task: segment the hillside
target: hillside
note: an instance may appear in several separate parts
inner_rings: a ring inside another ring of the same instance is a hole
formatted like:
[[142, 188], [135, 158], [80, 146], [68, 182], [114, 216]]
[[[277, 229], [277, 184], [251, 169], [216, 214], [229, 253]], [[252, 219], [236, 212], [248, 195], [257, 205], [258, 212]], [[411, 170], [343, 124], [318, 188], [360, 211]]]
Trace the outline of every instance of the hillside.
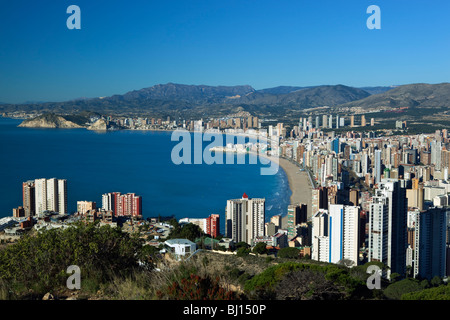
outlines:
[[168, 83], [128, 92], [122, 95], [116, 95], [102, 98], [80, 99], [63, 102], [51, 102], [39, 104], [4, 105], [0, 106], [0, 111], [5, 112], [23, 111], [28, 112], [76, 113], [84, 111], [90, 111], [104, 114], [127, 115], [137, 115], [170, 116], [174, 118], [197, 118], [211, 116], [222, 116], [242, 110], [261, 116], [285, 113], [289, 109], [299, 110], [303, 108], [316, 107], [326, 105], [333, 106], [367, 97], [370, 94], [363, 90], [342, 85], [332, 86], [321, 86], [301, 88], [297, 87], [281, 87], [257, 91], [248, 85], [234, 86], [220, 86], [188, 85]]
[[51, 113], [47, 113], [42, 115], [35, 118], [26, 120], [21, 123], [18, 127], [45, 128], [80, 128], [84, 127], [69, 120], [68, 120], [62, 116]]
[[[91, 117], [98, 117], [101, 115], [97, 113], [88, 112], [84, 111], [76, 114], [66, 115], [58, 115], [54, 113], [50, 112], [43, 113], [43, 114], [34, 118], [24, 120], [18, 127], [43, 128], [83, 128], [87, 127], [90, 122]], [[97, 130], [106, 130], [101, 123], [97, 123], [92, 129]]]
[[365, 111], [378, 110], [385, 108], [424, 108], [431, 109], [439, 107], [450, 108], [450, 83], [443, 83], [439, 84], [417, 84], [403, 85], [382, 93], [372, 95], [360, 100], [345, 103], [338, 106], [341, 108], [358, 108]]
[[15, 112], [19, 111], [30, 112], [66, 114], [73, 114], [95, 112], [105, 115], [165, 117], [169, 116], [173, 119], [196, 119], [212, 117], [222, 117], [242, 111], [248, 112], [259, 117], [294, 118], [300, 115], [305, 109], [320, 108], [326, 106], [332, 108], [332, 112], [381, 112], [398, 108], [412, 108], [416, 110], [420, 107], [421, 117], [425, 114], [429, 115], [450, 107], [450, 83], [434, 84], [415, 84], [386, 87], [374, 87], [358, 88], [341, 85], [324, 85], [309, 87], [299, 87], [285, 86], [256, 90], [248, 85], [226, 86], [189, 85], [169, 83], [131, 91], [124, 94], [107, 97], [86, 99], [79, 99], [63, 102], [52, 102], [33, 104], [0, 105], [0, 112]]

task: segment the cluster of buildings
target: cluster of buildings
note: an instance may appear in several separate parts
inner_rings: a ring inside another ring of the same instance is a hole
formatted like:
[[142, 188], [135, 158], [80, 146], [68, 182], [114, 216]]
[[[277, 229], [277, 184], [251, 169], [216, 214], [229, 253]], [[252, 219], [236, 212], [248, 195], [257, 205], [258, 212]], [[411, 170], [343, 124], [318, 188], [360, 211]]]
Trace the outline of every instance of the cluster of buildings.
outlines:
[[[438, 130], [433, 134], [401, 135], [389, 135], [379, 136], [374, 132], [346, 132], [338, 135], [332, 131], [326, 133], [309, 124], [308, 120], [300, 119], [301, 130], [280, 138], [279, 155], [290, 159], [311, 172], [316, 184], [312, 194], [312, 216], [308, 219], [311, 226], [311, 258], [320, 261], [353, 265], [374, 261], [383, 262], [388, 268], [385, 277], [393, 273], [423, 278], [444, 277], [450, 274], [449, 200], [450, 194], [449, 170], [450, 166], [450, 140], [447, 129]], [[405, 122], [398, 122], [398, 128], [405, 126]]]
[[[450, 159], [450, 138], [447, 130], [437, 130], [434, 134], [395, 135], [369, 131], [338, 133], [321, 129], [375, 125], [373, 119], [367, 120], [365, 115], [355, 116], [324, 115], [299, 119], [298, 125], [287, 127], [282, 123], [269, 127], [266, 137], [277, 140], [276, 147], [267, 148], [272, 154], [289, 159], [308, 172], [313, 181], [311, 204], [291, 204], [286, 211], [265, 220], [265, 198], [250, 198], [245, 192], [241, 198], [227, 200], [225, 211], [225, 237], [236, 243], [243, 242], [253, 246], [262, 241], [272, 248], [299, 247], [302, 255], [318, 261], [343, 264], [353, 266], [367, 262], [378, 261], [387, 266], [384, 276], [389, 277], [392, 273], [422, 278], [445, 277], [450, 274], [450, 181], [449, 177]], [[13, 209], [13, 216], [26, 226], [30, 217], [42, 217], [50, 214], [67, 215], [67, 182], [63, 179], [51, 178], [23, 182], [23, 206]], [[101, 219], [110, 223], [117, 217], [142, 218], [142, 198], [134, 193], [122, 194], [118, 192], [102, 194], [102, 205], [99, 209], [94, 201], [77, 201], [77, 214], [92, 220]], [[195, 131], [216, 128], [255, 133], [260, 129], [260, 120], [255, 117], [241, 115], [227, 119], [213, 119], [208, 122], [198, 121], [184, 121], [179, 123], [157, 119], [138, 119], [134, 122], [124, 120], [123, 125], [171, 125]], [[215, 238], [220, 234], [220, 215], [213, 214], [206, 218], [198, 219], [189, 218], [181, 219], [179, 223], [195, 223], [207, 234]], [[405, 129], [406, 123], [399, 120], [396, 124], [396, 129]], [[181, 247], [180, 242], [168, 244]], [[12, 223], [3, 221], [5, 227]]]
[[23, 205], [13, 209], [13, 217], [20, 218], [20, 217], [39, 216], [43, 215], [46, 212], [54, 212], [60, 214], [67, 214], [67, 181], [64, 179], [51, 178], [51, 179], [42, 178], [23, 182], [22, 187], [23, 201]]
[[[250, 114], [247, 112], [241, 112], [239, 113], [220, 118], [212, 118], [205, 120], [172, 120], [169, 115], [166, 119], [158, 118], [148, 118], [140, 117], [134, 118], [120, 117], [118, 118], [110, 116], [103, 117], [108, 127], [117, 128], [121, 128], [141, 130], [164, 130], [183, 129], [191, 131], [203, 131], [213, 129], [234, 129], [239, 130], [256, 129], [261, 128], [261, 122], [259, 118]], [[99, 118], [92, 118], [90, 122], [95, 122]]]
[[136, 221], [142, 220], [142, 197], [133, 193], [122, 194], [118, 192], [107, 193], [102, 195], [102, 208], [97, 207], [96, 201], [77, 201], [77, 209], [74, 214], [69, 215], [67, 207], [67, 181], [64, 179], [50, 178], [51, 179], [42, 178], [40, 179], [30, 180], [22, 183], [23, 205], [13, 209], [13, 213], [12, 217], [6, 217], [2, 226], [0, 226], [0, 231], [4, 231], [11, 235], [19, 235], [28, 230], [34, 227], [36, 229], [66, 227], [68, 224], [80, 219], [86, 221], [93, 222], [98, 220], [102, 223], [113, 225], [117, 225], [117, 219], [125, 220], [130, 219]]
[[[315, 126], [311, 119], [300, 119], [299, 125], [290, 131], [281, 123], [269, 128], [269, 137], [280, 137], [277, 149], [272, 148], [271, 152], [295, 162], [301, 168], [309, 171], [314, 179], [310, 212], [305, 204], [290, 205], [287, 212], [271, 217], [269, 222], [265, 222], [265, 199], [251, 199], [245, 193], [241, 199], [227, 200], [225, 236], [236, 242], [242, 241], [252, 245], [262, 241], [269, 247], [281, 248], [291, 246], [301, 248], [301, 255], [308, 255], [314, 260], [331, 263], [339, 263], [352, 266], [374, 261], [381, 262], [387, 267], [383, 275], [388, 278], [393, 274], [431, 279], [436, 276], [443, 278], [450, 274], [450, 182], [449, 178], [450, 158], [450, 138], [447, 129], [438, 130], [433, 134], [399, 135], [349, 131], [341, 134], [330, 131], [326, 133]], [[406, 122], [399, 121], [396, 129], [405, 128]], [[324, 124], [330, 123], [330, 116], [322, 119]], [[336, 123], [345, 123], [342, 118], [336, 117]], [[361, 116], [361, 125], [365, 125], [365, 117]], [[354, 125], [354, 117], [350, 117], [350, 126]]]

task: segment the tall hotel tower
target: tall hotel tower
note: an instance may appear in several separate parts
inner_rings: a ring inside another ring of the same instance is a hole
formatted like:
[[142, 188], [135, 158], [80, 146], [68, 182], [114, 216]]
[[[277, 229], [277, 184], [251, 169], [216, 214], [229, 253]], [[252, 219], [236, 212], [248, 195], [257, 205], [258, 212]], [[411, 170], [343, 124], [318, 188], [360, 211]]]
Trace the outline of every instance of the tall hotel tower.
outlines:
[[102, 208], [107, 211], [113, 211], [115, 216], [138, 216], [142, 215], [142, 197], [137, 195], [133, 193], [123, 194], [123, 195], [119, 192], [113, 192], [111, 193], [107, 193], [102, 195]]
[[226, 236], [236, 242], [244, 242], [251, 244], [252, 239], [260, 236], [264, 236], [265, 214], [265, 198], [250, 198], [244, 193], [241, 199], [233, 199], [227, 201], [226, 214], [226, 228], [225, 232]]
[[406, 270], [407, 229], [407, 208], [406, 189], [402, 184], [402, 180], [390, 179], [383, 179], [376, 190], [370, 205], [368, 234], [369, 238], [368, 249], [368, 261], [378, 261], [382, 262], [389, 267], [387, 276], [389, 277], [390, 273], [398, 273], [405, 276]]
[[41, 179], [37, 179], [34, 181], [35, 189], [35, 215], [41, 215], [45, 211], [50, 211], [57, 212], [60, 214], [67, 214], [67, 181], [64, 179], [58, 179], [54, 178], [48, 179], [43, 178]]
[[359, 206], [352, 206], [336, 204], [330, 204], [329, 209], [320, 209], [313, 217], [312, 239], [313, 243], [312, 254], [312, 259], [319, 261], [331, 263], [337, 263], [343, 260], [352, 261], [354, 267], [359, 261]]
[[36, 215], [35, 214], [36, 207], [35, 204], [35, 184], [34, 180], [30, 180], [32, 181], [23, 182], [22, 189], [23, 187], [23, 207], [25, 211], [25, 216], [27, 217]]

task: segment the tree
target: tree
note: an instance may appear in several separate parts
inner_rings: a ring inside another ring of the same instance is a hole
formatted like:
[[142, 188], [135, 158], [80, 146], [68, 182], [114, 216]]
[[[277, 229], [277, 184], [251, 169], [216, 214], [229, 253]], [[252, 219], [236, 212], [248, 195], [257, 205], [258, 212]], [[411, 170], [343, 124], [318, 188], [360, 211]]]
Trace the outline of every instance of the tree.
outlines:
[[238, 249], [242, 247], [248, 248], [251, 246], [245, 242], [241, 241], [242, 242], [239, 242], [235, 244], [235, 248]]
[[387, 298], [395, 300], [400, 300], [403, 294], [422, 290], [421, 286], [418, 280], [416, 279], [407, 278], [399, 281], [397, 281], [391, 284], [384, 290], [384, 294]]
[[438, 276], [436, 276], [432, 278], [430, 282], [431, 286], [436, 287], [437, 287], [443, 283], [442, 279]]
[[327, 280], [324, 273], [318, 271], [306, 270], [301, 270], [293, 272], [286, 275], [278, 285], [275, 291], [276, 293], [276, 299], [285, 300], [339, 300], [344, 298], [346, 294], [345, 293], [344, 288], [331, 281]]
[[279, 250], [277, 254], [277, 257], [281, 258], [296, 259], [299, 257], [300, 251], [298, 248], [291, 247], [287, 247]]
[[398, 280], [401, 276], [399, 273], [391, 273], [390, 276], [390, 281], [393, 283]]
[[250, 249], [246, 247], [241, 247], [237, 249], [237, 253], [236, 253], [238, 257], [244, 257], [249, 255], [250, 251]]
[[[53, 288], [64, 286], [67, 278], [66, 270], [68, 266], [73, 265], [79, 266], [83, 275], [82, 282], [91, 281], [97, 284], [111, 279], [116, 275], [127, 275], [140, 266], [138, 262], [144, 262], [147, 267], [151, 267], [151, 260], [147, 260], [152, 250], [147, 246], [143, 246], [143, 241], [135, 234], [131, 235], [118, 228], [107, 226], [100, 227], [96, 224], [75, 223], [66, 229], [53, 229], [41, 231], [34, 235], [27, 234], [20, 238], [18, 242], [0, 251], [0, 280], [9, 284], [12, 291], [16, 288], [28, 288], [37, 293], [44, 293]], [[22, 294], [17, 290], [18, 295]]]
[[168, 239], [176, 239], [180, 238], [183, 239], [187, 239], [193, 242], [194, 242], [196, 238], [202, 237], [205, 235], [199, 226], [195, 224], [191, 223], [189, 223], [183, 226], [180, 226], [176, 220], [177, 219], [171, 219], [169, 223], [173, 225], [173, 227], [168, 237]]
[[259, 242], [261, 243], [257, 243], [253, 249], [252, 252], [258, 254], [267, 254], [268, 252], [267, 245], [263, 242]]

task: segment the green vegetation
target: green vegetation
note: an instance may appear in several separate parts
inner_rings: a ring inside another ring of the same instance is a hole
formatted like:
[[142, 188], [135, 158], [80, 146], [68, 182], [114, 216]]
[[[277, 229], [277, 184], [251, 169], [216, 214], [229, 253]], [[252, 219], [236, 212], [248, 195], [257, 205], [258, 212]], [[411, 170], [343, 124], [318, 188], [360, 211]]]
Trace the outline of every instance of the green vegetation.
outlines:
[[265, 243], [261, 242], [262, 243], [258, 243], [253, 247], [252, 252], [256, 254], [267, 254], [268, 252], [267, 245]]
[[[320, 299], [327, 296], [333, 299], [349, 299], [356, 298], [371, 297], [371, 293], [363, 280], [353, 276], [347, 268], [334, 265], [321, 265], [310, 263], [285, 262], [268, 268], [245, 283], [244, 290], [251, 297], [257, 299], [276, 299], [280, 298], [301, 299]], [[316, 279], [312, 283], [311, 279]]]
[[[66, 229], [53, 229], [26, 234], [16, 243], [4, 245], [0, 251], [0, 299], [41, 299], [48, 292], [58, 299], [65, 299], [75, 292], [66, 288], [66, 282], [70, 274], [66, 273], [68, 265], [78, 265], [81, 270], [81, 289], [75, 291], [77, 299], [156, 299], [223, 300], [227, 299], [326, 300], [349, 300], [372, 299], [411, 300], [450, 299], [450, 287], [438, 277], [428, 280], [392, 277], [391, 281], [383, 280], [381, 290], [371, 290], [367, 289], [368, 267], [373, 264], [386, 271], [386, 267], [381, 263], [375, 262], [349, 268], [343, 264], [330, 264], [304, 259], [298, 259], [298, 248], [288, 248], [279, 251], [278, 257], [265, 255], [265, 245], [259, 244], [252, 249], [245, 243], [237, 243], [235, 255], [214, 253], [207, 250], [199, 252], [190, 259], [182, 262], [167, 262], [159, 253], [159, 248], [145, 245], [138, 233], [129, 234], [118, 228], [93, 224], [77, 223]], [[176, 235], [196, 234], [197, 230], [186, 226], [173, 229]], [[156, 273], [155, 266], [162, 269]]]
[[193, 242], [198, 238], [206, 235], [204, 233], [199, 226], [191, 223], [189, 223], [183, 226], [180, 225], [177, 220], [173, 218], [167, 222], [173, 226], [173, 227], [167, 239], [187, 239]]
[[287, 247], [279, 250], [277, 256], [280, 258], [296, 259], [299, 258], [300, 251], [298, 248], [292, 247]]
[[450, 286], [446, 285], [440, 285], [440, 286], [419, 291], [410, 292], [408, 293], [404, 293], [401, 297], [402, 300], [450, 300]]
[[9, 298], [21, 298], [29, 294], [38, 296], [50, 291], [58, 290], [65, 287], [68, 276], [66, 271], [69, 266], [76, 265], [80, 267], [82, 274], [82, 287], [90, 292], [94, 292], [100, 288], [101, 284], [110, 281], [116, 277], [126, 277], [132, 275], [139, 265], [139, 261], [145, 264], [147, 270], [152, 269], [151, 250], [148, 246], [143, 246], [143, 242], [139, 238], [123, 232], [118, 228], [112, 228], [108, 226], [99, 227], [95, 224], [88, 224], [79, 223], [66, 229], [52, 229], [34, 234], [26, 234], [16, 243], [0, 250], [0, 272], [1, 290], [8, 293]]

